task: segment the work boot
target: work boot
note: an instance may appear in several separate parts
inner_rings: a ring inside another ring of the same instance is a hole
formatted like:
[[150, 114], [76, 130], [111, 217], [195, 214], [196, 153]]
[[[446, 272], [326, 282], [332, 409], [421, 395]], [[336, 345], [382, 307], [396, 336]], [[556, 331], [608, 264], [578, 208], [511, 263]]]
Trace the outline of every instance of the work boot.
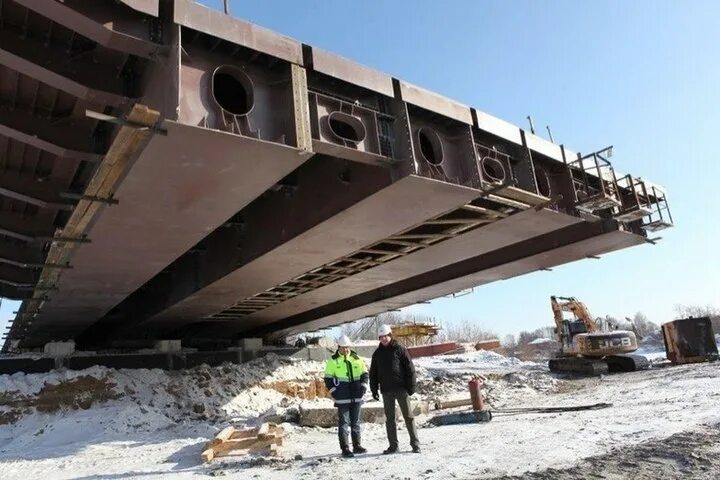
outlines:
[[353, 434], [352, 437], [353, 448], [353, 452], [356, 454], [360, 454], [367, 453], [367, 449], [361, 446], [361, 439], [360, 435], [356, 434]]
[[383, 451], [383, 454], [392, 454], [397, 453], [398, 449], [399, 448], [395, 446], [391, 446], [389, 447]]
[[353, 455], [349, 447], [348, 437], [345, 435], [339, 434], [339, 441], [341, 450], [343, 457], [352, 457]]
[[412, 448], [412, 452], [415, 453], [421, 453], [421, 450], [419, 446], [415, 446], [413, 447]]

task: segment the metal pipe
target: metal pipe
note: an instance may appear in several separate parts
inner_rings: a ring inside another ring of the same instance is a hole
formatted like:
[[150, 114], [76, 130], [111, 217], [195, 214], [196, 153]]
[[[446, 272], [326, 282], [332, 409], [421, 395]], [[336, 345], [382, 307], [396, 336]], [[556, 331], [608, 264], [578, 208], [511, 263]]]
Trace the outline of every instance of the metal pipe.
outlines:
[[553, 143], [555, 143], [551, 130], [549, 126], [550, 125], [546, 125], [546, 128], [549, 135], [550, 141]]

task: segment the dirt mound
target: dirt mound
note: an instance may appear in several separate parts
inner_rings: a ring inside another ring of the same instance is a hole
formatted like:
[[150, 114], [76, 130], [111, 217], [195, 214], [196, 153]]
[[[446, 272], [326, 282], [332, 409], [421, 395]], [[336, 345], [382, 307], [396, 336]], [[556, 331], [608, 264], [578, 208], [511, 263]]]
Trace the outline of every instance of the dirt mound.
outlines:
[[17, 391], [5, 392], [0, 395], [0, 424], [7, 424], [15, 422], [24, 415], [32, 413], [33, 409], [43, 413], [51, 413], [60, 410], [90, 409], [94, 402], [103, 402], [119, 398], [124, 395], [114, 390], [116, 384], [111, 382], [108, 378], [98, 378], [90, 376], [82, 376], [55, 384], [47, 384], [35, 395], [24, 395]]
[[289, 397], [311, 400], [318, 398], [331, 398], [330, 394], [326, 387], [323, 379], [319, 377], [308, 381], [293, 380], [289, 381], [281, 381], [263, 384], [263, 388], [271, 388], [280, 393]]

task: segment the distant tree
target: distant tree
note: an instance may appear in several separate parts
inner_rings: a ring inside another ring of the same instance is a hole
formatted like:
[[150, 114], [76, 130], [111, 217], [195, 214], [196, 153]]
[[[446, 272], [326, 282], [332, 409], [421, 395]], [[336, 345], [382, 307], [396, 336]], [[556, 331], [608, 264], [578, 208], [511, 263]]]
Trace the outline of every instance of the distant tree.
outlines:
[[710, 317], [713, 326], [713, 329], [716, 334], [720, 333], [720, 309], [710, 305], [703, 306], [693, 305], [676, 305], [674, 309], [678, 317], [679, 318], [696, 317], [694, 318], [703, 317]]
[[542, 334], [537, 330], [531, 332], [525, 331], [521, 331], [518, 335], [517, 345], [520, 346], [526, 345], [538, 338], [542, 338]]
[[469, 320], [465, 320], [458, 323], [451, 323], [443, 326], [440, 337], [440, 339], [444, 341], [465, 342], [477, 342], [483, 340], [494, 339], [498, 339], [498, 334], [491, 330], [486, 329], [479, 324]]
[[525, 331], [520, 332], [518, 336], [517, 345], [520, 346], [526, 345], [537, 339], [541, 338], [545, 338], [553, 340], [557, 340], [557, 336], [555, 330], [555, 326], [544, 326], [546, 327], [541, 327], [531, 332]]
[[503, 346], [509, 349], [513, 349], [517, 346], [517, 342], [515, 336], [510, 334], [509, 334], [504, 337], [504, 338], [502, 342], [501, 342]]
[[648, 319], [645, 314], [641, 312], [637, 312], [631, 321], [632, 328], [639, 340], [647, 336], [652, 333], [659, 332], [660, 328], [658, 325]]

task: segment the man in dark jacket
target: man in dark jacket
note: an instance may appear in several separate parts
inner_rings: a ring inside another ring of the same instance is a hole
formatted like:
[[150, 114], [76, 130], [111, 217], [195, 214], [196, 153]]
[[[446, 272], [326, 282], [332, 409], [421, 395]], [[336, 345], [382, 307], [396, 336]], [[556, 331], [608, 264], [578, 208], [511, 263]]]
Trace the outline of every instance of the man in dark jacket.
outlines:
[[398, 452], [398, 446], [395, 403], [399, 404], [410, 437], [410, 441], [413, 452], [420, 453], [420, 447], [410, 401], [410, 397], [416, 390], [416, 378], [414, 366], [406, 348], [398, 343], [391, 335], [391, 327], [382, 324], [378, 332], [380, 344], [372, 356], [370, 372], [370, 387], [374, 399], [379, 401], [378, 388], [382, 391], [387, 434], [389, 446], [383, 453], [389, 454]]

